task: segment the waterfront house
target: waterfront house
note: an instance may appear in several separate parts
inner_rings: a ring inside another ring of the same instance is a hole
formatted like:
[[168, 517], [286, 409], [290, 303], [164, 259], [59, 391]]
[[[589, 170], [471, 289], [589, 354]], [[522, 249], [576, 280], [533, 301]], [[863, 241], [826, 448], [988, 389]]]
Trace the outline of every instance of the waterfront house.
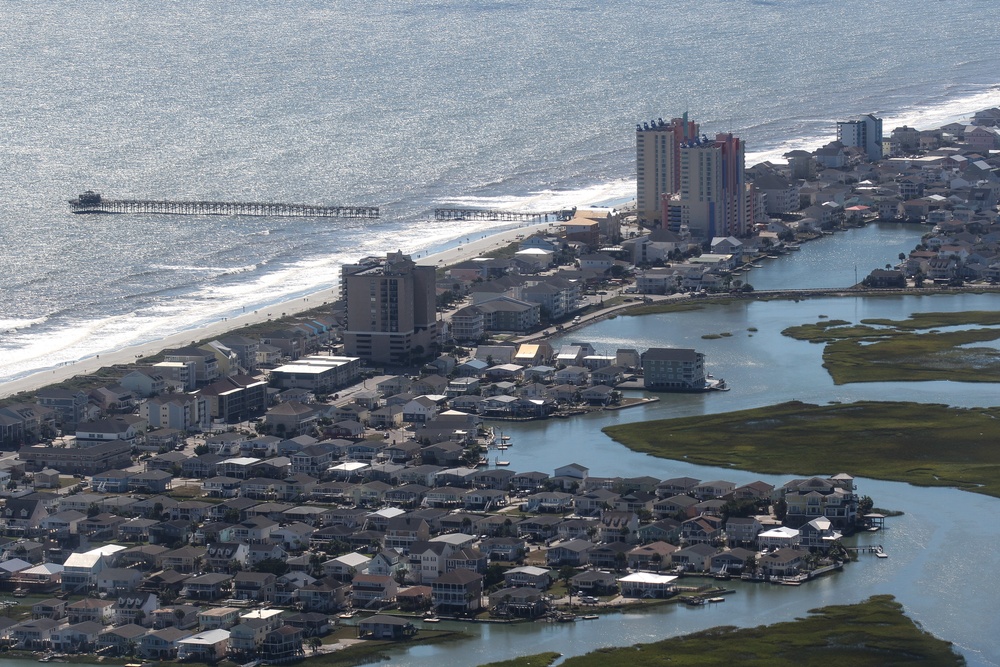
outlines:
[[462, 568], [440, 575], [432, 584], [432, 599], [434, 608], [440, 612], [451, 614], [464, 614], [477, 611], [482, 607], [483, 575]]
[[755, 556], [754, 552], [744, 548], [737, 547], [728, 551], [724, 551], [716, 554], [711, 558], [710, 566], [712, 573], [728, 573], [741, 572], [743, 569], [747, 560], [751, 556]]
[[728, 545], [732, 547], [740, 545], [745, 546], [756, 544], [757, 536], [762, 532], [763, 527], [759, 520], [754, 517], [729, 517], [725, 524], [725, 532]]
[[669, 566], [672, 554], [680, 549], [676, 546], [660, 540], [652, 543], [636, 547], [631, 550], [626, 554], [628, 568], [634, 570], [647, 570], [658, 571]]
[[666, 348], [650, 348], [642, 356], [643, 380], [645, 389], [653, 391], [672, 390], [702, 390], [705, 384], [704, 355], [692, 349]]
[[843, 535], [832, 527], [832, 522], [827, 517], [818, 517], [802, 525], [798, 530], [799, 534], [799, 545], [804, 548], [818, 548], [825, 551], [829, 549], [833, 542], [841, 539]]
[[688, 477], [682, 477], [663, 480], [657, 487], [657, 496], [666, 497], [676, 496], [689, 493], [700, 483], [700, 480]]
[[598, 595], [605, 595], [613, 593], [618, 590], [617, 579], [613, 573], [596, 569], [588, 569], [573, 576], [570, 581], [573, 588], [581, 594]]
[[257, 617], [244, 614], [239, 623], [233, 626], [229, 632], [229, 647], [232, 653], [238, 656], [249, 656], [255, 654], [263, 644], [268, 634], [279, 626], [279, 622], [269, 618]]
[[90, 621], [62, 626], [51, 631], [50, 636], [50, 645], [53, 651], [68, 653], [74, 653], [93, 652], [96, 648], [98, 638], [104, 626], [99, 623]]
[[302, 646], [303, 630], [289, 625], [285, 625], [268, 632], [260, 648], [260, 654], [270, 661], [283, 662], [305, 655]]
[[176, 641], [178, 660], [188, 660], [206, 662], [214, 662], [225, 657], [228, 646], [230, 632], [223, 629], [213, 629], [183, 638]]
[[506, 587], [489, 594], [489, 603], [491, 614], [522, 618], [536, 618], [544, 614], [548, 608], [543, 592], [535, 588]]
[[793, 576], [799, 573], [803, 561], [803, 557], [807, 552], [796, 549], [788, 548], [780, 548], [780, 549], [764, 555], [758, 559], [758, 566], [765, 575], [772, 577], [786, 577]]
[[842, 474], [825, 480], [815, 477], [805, 480], [794, 480], [781, 487], [781, 493], [788, 506], [784, 524], [796, 528], [819, 515], [830, 519], [834, 528], [843, 529], [853, 525], [856, 521], [857, 503], [853, 478], [848, 475]]
[[350, 586], [334, 580], [320, 580], [314, 583], [303, 586], [296, 592], [304, 612], [332, 612], [340, 609], [344, 606], [347, 594], [350, 590]]
[[148, 631], [145, 627], [133, 624], [128, 624], [105, 630], [98, 635], [97, 644], [99, 652], [118, 656], [131, 654], [134, 647], [139, 646], [141, 651], [141, 642]]
[[521, 567], [511, 568], [504, 573], [504, 585], [512, 588], [526, 587], [541, 590], [545, 590], [551, 585], [554, 578], [554, 573], [550, 569], [533, 566], [523, 566]]
[[323, 636], [329, 633], [333, 628], [336, 623], [336, 619], [328, 615], [314, 612], [305, 612], [283, 617], [286, 627], [293, 627], [300, 630], [304, 637]]
[[41, 618], [22, 622], [9, 628], [8, 634], [15, 647], [31, 650], [39, 650], [49, 647], [51, 633], [61, 625], [60, 621], [49, 618]]
[[799, 544], [799, 530], [785, 526], [779, 526], [757, 534], [757, 544], [760, 549], [772, 549], [793, 547]]
[[636, 572], [617, 579], [623, 597], [638, 598], [663, 598], [668, 597], [674, 593], [676, 589], [674, 582], [678, 577], [670, 575], [663, 575], [646, 572]]
[[671, 556], [671, 564], [676, 567], [682, 567], [685, 571], [704, 572], [709, 570], [711, 557], [717, 552], [717, 549], [707, 544], [701, 543], [674, 552]]
[[391, 640], [401, 640], [414, 636], [417, 632], [416, 627], [408, 619], [378, 614], [358, 622], [358, 637], [362, 639]]
[[393, 577], [387, 575], [357, 574], [351, 582], [352, 590], [352, 607], [367, 609], [381, 608], [394, 602], [399, 587]]
[[692, 490], [694, 495], [698, 500], [703, 501], [716, 498], [721, 498], [732, 492], [736, 487], [735, 483], [723, 480], [714, 480], [698, 483]]
[[147, 659], [167, 660], [177, 657], [178, 642], [183, 639], [192, 635], [190, 631], [172, 627], [169, 627], [151, 631], [141, 637], [138, 642], [138, 654]]

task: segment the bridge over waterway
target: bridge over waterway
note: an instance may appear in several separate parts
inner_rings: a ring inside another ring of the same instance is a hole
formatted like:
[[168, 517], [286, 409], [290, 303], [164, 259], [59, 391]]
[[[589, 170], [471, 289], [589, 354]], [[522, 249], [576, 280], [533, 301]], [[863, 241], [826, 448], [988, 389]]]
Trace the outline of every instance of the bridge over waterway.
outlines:
[[183, 201], [163, 200], [117, 200], [104, 198], [98, 193], [88, 190], [69, 203], [72, 212], [79, 214], [160, 214], [283, 217], [325, 217], [378, 219], [380, 208], [367, 206], [331, 206], [262, 202]]

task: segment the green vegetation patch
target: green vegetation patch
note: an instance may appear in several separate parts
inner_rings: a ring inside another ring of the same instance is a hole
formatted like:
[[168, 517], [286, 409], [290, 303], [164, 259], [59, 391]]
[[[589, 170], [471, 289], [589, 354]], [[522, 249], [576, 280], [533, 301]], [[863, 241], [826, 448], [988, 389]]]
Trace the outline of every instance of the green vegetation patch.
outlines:
[[[914, 313], [908, 320], [867, 319], [857, 326], [843, 320], [834, 320], [786, 328], [782, 334], [796, 339], [827, 344], [823, 356], [824, 364], [836, 384], [859, 382], [894, 382], [943, 380], [974, 382], [1000, 382], [1000, 350], [988, 347], [965, 347], [970, 344], [1000, 339], [1000, 329], [975, 329], [947, 332], [936, 330], [941, 327], [1000, 324], [1000, 312], [969, 311], [958, 313]], [[920, 334], [916, 330], [930, 330]]]
[[782, 335], [801, 340], [819, 343], [850, 339], [868, 339], [874, 337], [899, 335], [900, 332], [887, 329], [878, 329], [874, 327], [861, 325], [855, 326], [850, 326], [850, 322], [839, 320], [833, 320], [826, 322], [820, 322], [789, 327], [782, 331]]
[[631, 449], [660, 457], [719, 467], [731, 467], [772, 474], [823, 475], [843, 471], [862, 476], [928, 486], [951, 486], [1000, 498], [1000, 448], [994, 445], [1000, 438], [1000, 408], [954, 408], [943, 405], [896, 402], [864, 402], [818, 406], [795, 401], [774, 406], [721, 414], [617, 425], [605, 428], [603, 432]]
[[859, 382], [946, 380], [968, 382], [1000, 382], [1000, 350], [988, 347], [964, 347], [971, 343], [1000, 340], [1000, 329], [977, 329], [966, 331], [916, 334], [910, 333], [877, 340], [842, 340], [829, 343], [823, 353], [824, 364], [836, 384]]
[[888, 326], [900, 329], [929, 329], [950, 326], [977, 325], [985, 326], [1000, 325], [1000, 311], [965, 311], [963, 312], [942, 312], [914, 313], [907, 320], [897, 321], [881, 319], [868, 319], [862, 320], [862, 324], [868, 324]]
[[918, 664], [965, 665], [964, 659], [953, 651], [951, 643], [941, 640], [922, 630], [903, 613], [902, 607], [891, 596], [874, 596], [861, 604], [832, 606], [811, 610], [809, 616], [803, 619], [747, 629], [738, 629], [730, 626], [710, 629], [682, 637], [632, 647], [601, 649], [583, 656], [571, 658], [562, 663], [566, 667], [658, 667], [670, 665], [696, 665], [787, 666], [796, 667], [841, 664], [857, 667]]
[[[694, 311], [703, 309], [704, 305], [700, 303], [671, 301], [667, 302], [660, 302], [637, 305], [629, 308], [622, 314], [632, 316], [638, 316], [655, 314]], [[713, 305], [718, 302], [713, 301]]]
[[543, 653], [520, 657], [509, 660], [489, 663], [479, 667], [548, 667], [554, 663], [561, 655], [560, 653], [551, 652]]

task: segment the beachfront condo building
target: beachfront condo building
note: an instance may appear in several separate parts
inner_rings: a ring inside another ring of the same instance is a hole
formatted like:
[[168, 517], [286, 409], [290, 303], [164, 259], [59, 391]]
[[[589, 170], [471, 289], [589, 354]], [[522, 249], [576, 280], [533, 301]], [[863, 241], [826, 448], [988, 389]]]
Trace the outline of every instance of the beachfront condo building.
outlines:
[[683, 117], [673, 119], [668, 123], [661, 119], [648, 123], [637, 124], [636, 131], [637, 175], [637, 210], [638, 220], [650, 223], [660, 222], [662, 216], [662, 202], [664, 195], [672, 195], [680, 190], [680, 147], [682, 143], [695, 139], [698, 135], [698, 124], [688, 120], [686, 112]]
[[874, 161], [882, 159], [883, 153], [882, 144], [883, 140], [882, 119], [870, 114], [865, 114], [846, 121], [837, 121], [837, 140], [848, 147], [857, 147], [864, 150], [869, 160]]
[[[744, 145], [741, 139], [729, 133], [719, 133], [713, 141], [704, 136], [682, 144], [680, 150], [680, 192], [675, 201], [680, 210], [680, 224], [690, 235], [692, 239], [703, 242], [716, 237], [734, 236], [738, 238], [746, 235], [751, 211], [748, 201], [744, 165]], [[668, 216], [664, 220], [677, 218]]]
[[399, 252], [388, 254], [385, 260], [344, 267], [342, 290], [346, 300], [347, 324], [344, 335], [345, 353], [375, 363], [408, 364], [414, 356], [428, 354], [439, 336], [436, 315], [435, 268], [431, 266], [417, 266], [408, 255]]

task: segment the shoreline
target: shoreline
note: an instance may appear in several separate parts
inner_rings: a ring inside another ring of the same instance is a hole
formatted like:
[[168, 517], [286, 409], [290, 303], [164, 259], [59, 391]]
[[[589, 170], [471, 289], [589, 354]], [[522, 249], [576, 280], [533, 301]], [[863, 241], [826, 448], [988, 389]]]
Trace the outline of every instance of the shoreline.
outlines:
[[[280, 302], [239, 316], [220, 319], [210, 323], [176, 332], [159, 339], [88, 357], [53, 368], [35, 372], [0, 384], [0, 400], [20, 393], [33, 391], [68, 380], [75, 376], [92, 374], [104, 367], [133, 363], [140, 359], [158, 354], [165, 349], [187, 345], [194, 341], [223, 336], [243, 327], [262, 323], [285, 316], [293, 316], [336, 301], [339, 297], [339, 285], [318, 290], [306, 296]], [[418, 265], [449, 266], [478, 257], [482, 254], [505, 246], [516, 241], [518, 236], [526, 237], [560, 224], [554, 221], [524, 225], [492, 234], [488, 233], [467, 243], [461, 243], [462, 235], [451, 241], [459, 245], [414, 259]]]

